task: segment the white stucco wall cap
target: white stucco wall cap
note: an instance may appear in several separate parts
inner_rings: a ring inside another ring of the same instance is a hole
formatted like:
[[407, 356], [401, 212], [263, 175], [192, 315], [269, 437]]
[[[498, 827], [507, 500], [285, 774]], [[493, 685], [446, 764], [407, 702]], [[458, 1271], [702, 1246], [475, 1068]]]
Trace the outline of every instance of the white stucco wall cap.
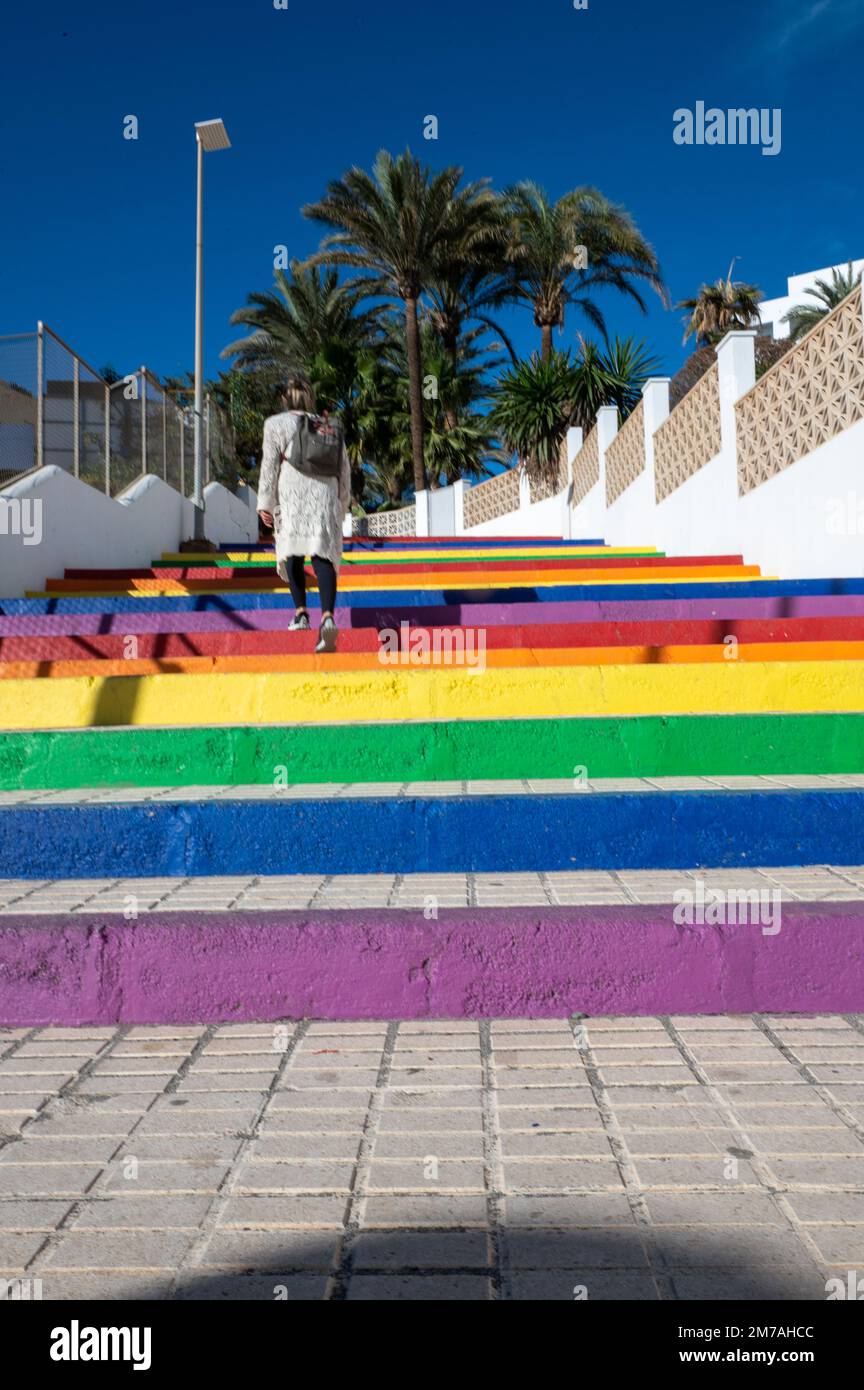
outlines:
[[136, 479], [131, 483], [114, 499], [122, 504], [127, 505], [159, 486], [167, 487], [172, 491], [176, 491], [155, 474], [147, 474]]
[[56, 465], [46, 465], [39, 469], [32, 470], [13, 482], [1, 488], [0, 493], [7, 496], [16, 496], [23, 493], [29, 494], [56, 475], [64, 474], [68, 471]]
[[733, 339], [755, 339], [758, 335], [757, 329], [737, 329], [728, 331], [721, 340], [715, 347], [715, 352], [719, 353], [723, 346], [729, 341]]

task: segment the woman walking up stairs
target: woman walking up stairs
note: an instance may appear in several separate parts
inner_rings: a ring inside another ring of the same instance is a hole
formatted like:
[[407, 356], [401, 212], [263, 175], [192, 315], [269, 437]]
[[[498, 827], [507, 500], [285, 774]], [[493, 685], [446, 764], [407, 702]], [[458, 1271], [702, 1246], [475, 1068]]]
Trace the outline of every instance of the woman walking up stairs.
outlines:
[[315, 396], [306, 378], [298, 374], [288, 377], [283, 394], [284, 412], [265, 420], [259, 491], [259, 517], [274, 530], [277, 572], [289, 587], [296, 611], [288, 630], [307, 630], [310, 624], [306, 600], [305, 556], [310, 556], [319, 592], [321, 619], [316, 653], [336, 651], [337, 631], [334, 615], [338, 573], [342, 550], [342, 524], [350, 502], [350, 467], [339, 422], [315, 415]]

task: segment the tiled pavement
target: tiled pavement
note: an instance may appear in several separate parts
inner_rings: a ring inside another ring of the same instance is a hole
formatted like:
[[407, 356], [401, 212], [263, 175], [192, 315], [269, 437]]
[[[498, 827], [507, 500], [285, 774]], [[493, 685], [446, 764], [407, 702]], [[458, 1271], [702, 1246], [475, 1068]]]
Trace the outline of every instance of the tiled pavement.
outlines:
[[782, 868], [625, 871], [571, 871], [539, 873], [456, 873], [258, 876], [60, 880], [0, 880], [0, 914], [121, 912], [131, 917], [149, 911], [306, 909], [383, 908], [426, 908], [431, 898], [441, 907], [674, 903], [674, 892], [703, 883], [706, 891], [761, 890], [772, 902], [775, 891], [782, 901], [854, 901], [864, 899], [864, 866], [820, 865]]
[[770, 775], [595, 778], [584, 776], [570, 778], [493, 780], [283, 784], [279, 782], [235, 785], [82, 788], [78, 789], [0, 791], [0, 806], [67, 804], [96, 804], [135, 801], [201, 801], [234, 799], [265, 800], [361, 797], [404, 798], [408, 797], [626, 792], [652, 794], [673, 791], [762, 791], [861, 788], [864, 784], [864, 774], [774, 774]]
[[40, 1279], [43, 1298], [570, 1299], [582, 1288], [590, 1299], [824, 1299], [826, 1279], [864, 1273], [864, 1017], [739, 1017], [471, 1023], [319, 1023], [112, 1029], [14, 1029], [0, 1034], [0, 1275]]

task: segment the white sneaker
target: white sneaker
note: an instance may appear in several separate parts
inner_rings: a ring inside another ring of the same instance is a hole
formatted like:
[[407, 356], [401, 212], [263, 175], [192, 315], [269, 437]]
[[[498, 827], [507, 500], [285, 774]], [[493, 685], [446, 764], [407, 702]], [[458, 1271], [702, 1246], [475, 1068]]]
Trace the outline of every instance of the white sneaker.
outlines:
[[295, 615], [287, 630], [290, 631], [309, 631], [310, 625], [308, 615], [304, 613], [300, 615]]
[[336, 651], [338, 633], [334, 619], [328, 616], [324, 618], [319, 629], [319, 639], [315, 649], [315, 653], [331, 653]]

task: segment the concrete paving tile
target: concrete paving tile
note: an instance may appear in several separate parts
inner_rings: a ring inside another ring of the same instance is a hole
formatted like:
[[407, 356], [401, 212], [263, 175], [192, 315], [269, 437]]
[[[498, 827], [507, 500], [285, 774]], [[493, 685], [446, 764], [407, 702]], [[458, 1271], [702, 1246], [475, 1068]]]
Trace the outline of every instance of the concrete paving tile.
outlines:
[[634, 1224], [634, 1218], [625, 1193], [611, 1193], [583, 1194], [576, 1196], [509, 1196], [506, 1203], [507, 1220], [510, 1227], [584, 1227], [629, 1226]]
[[480, 1271], [488, 1268], [490, 1255], [487, 1234], [479, 1231], [404, 1231], [363, 1231], [358, 1238], [354, 1252], [354, 1268], [359, 1271], [370, 1270], [428, 1270], [442, 1267]]
[[639, 1272], [608, 1272], [593, 1270], [589, 1272], [577, 1267], [571, 1270], [550, 1270], [540, 1273], [518, 1271], [510, 1277], [508, 1298], [515, 1301], [573, 1301], [577, 1298], [591, 1302], [604, 1301], [656, 1301], [659, 1297], [654, 1279], [649, 1275]]
[[825, 1300], [825, 1275], [816, 1270], [811, 1273], [768, 1266], [758, 1270], [743, 1268], [731, 1269], [724, 1271], [671, 1271], [677, 1298], [687, 1301], [710, 1301], [745, 1300], [757, 1302], [772, 1301], [806, 1301]]
[[270, 1230], [218, 1231], [210, 1237], [194, 1268], [209, 1269], [214, 1267], [227, 1271], [254, 1273], [281, 1273], [294, 1269], [309, 1269], [327, 1273], [333, 1262], [339, 1239], [338, 1230]]
[[192, 1233], [178, 1230], [172, 1231], [147, 1232], [126, 1230], [122, 1232], [100, 1232], [73, 1230], [63, 1234], [58, 1243], [45, 1258], [44, 1268], [58, 1271], [96, 1269], [108, 1272], [115, 1270], [151, 1270], [174, 1269], [187, 1252], [192, 1240]]
[[268, 1301], [272, 1302], [293, 1301], [317, 1301], [324, 1298], [327, 1282], [325, 1274], [300, 1274], [234, 1275], [202, 1271], [183, 1273], [171, 1301]]
[[352, 1277], [347, 1294], [348, 1301], [488, 1301], [491, 1296], [489, 1278], [482, 1276], [457, 1274], [425, 1275], [398, 1275], [389, 1273], [379, 1275], [357, 1274]]
[[43, 1299], [47, 1301], [70, 1301], [87, 1303], [97, 1301], [161, 1301], [168, 1297], [173, 1286], [174, 1278], [172, 1271], [149, 1274], [130, 1274], [120, 1271], [101, 1274], [78, 1272], [66, 1274], [49, 1269], [41, 1273]]

